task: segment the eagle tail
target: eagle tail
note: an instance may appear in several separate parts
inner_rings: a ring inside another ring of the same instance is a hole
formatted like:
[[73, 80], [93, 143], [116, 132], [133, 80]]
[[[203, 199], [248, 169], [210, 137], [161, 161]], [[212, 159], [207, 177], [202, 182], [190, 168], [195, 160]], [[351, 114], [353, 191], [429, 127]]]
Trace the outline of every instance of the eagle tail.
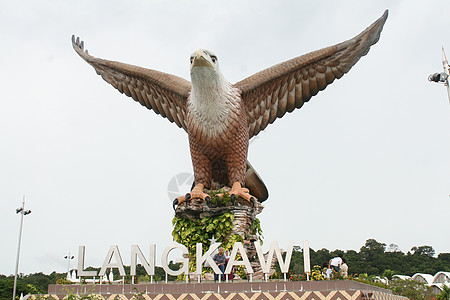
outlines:
[[245, 187], [249, 189], [249, 193], [257, 198], [260, 203], [268, 199], [269, 194], [267, 189], [264, 183], [259, 175], [247, 159], [247, 168], [245, 178]]

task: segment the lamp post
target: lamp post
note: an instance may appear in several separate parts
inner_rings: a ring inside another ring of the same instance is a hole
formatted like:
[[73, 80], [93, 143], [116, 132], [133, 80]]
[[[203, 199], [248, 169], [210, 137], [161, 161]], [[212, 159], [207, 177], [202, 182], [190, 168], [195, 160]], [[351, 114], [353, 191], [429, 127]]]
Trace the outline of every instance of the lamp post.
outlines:
[[69, 254], [66, 256], [63, 257], [68, 260], [68, 265], [67, 280], [70, 280], [70, 263], [71, 259], [74, 259], [74, 256], [71, 256], [70, 252], [69, 250]]
[[11, 299], [15, 300], [17, 281], [18, 269], [19, 265], [19, 261], [21, 244], [23, 225], [24, 216], [30, 214], [32, 210], [25, 210], [25, 197], [24, 195], [23, 200], [22, 207], [16, 209], [16, 213], [19, 214], [20, 212], [21, 216], [21, 221], [20, 225], [19, 238], [17, 254], [16, 263], [15, 274], [14, 281], [13, 294], [13, 298]]

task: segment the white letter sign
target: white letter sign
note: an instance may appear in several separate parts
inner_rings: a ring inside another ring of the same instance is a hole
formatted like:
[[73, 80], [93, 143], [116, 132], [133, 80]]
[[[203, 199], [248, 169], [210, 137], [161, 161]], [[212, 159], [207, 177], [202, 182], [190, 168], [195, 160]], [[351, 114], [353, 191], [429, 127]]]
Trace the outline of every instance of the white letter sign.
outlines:
[[[126, 276], [126, 274], [124, 268], [122, 259], [117, 245], [114, 245], [110, 247], [110, 248], [103, 264], [99, 273], [99, 276], [104, 276], [106, 273], [107, 268], [118, 268], [119, 272], [121, 276]], [[117, 263], [110, 263], [114, 255], [116, 262]]]
[[97, 271], [86, 271], [84, 270], [85, 252], [85, 246], [79, 246], [78, 261], [78, 276], [83, 277], [97, 276]]
[[196, 246], [196, 274], [201, 276], [202, 272], [202, 266], [205, 261], [207, 261], [212, 268], [216, 274], [221, 274], [221, 272], [219, 268], [212, 258], [211, 255], [220, 245], [222, 243], [217, 243], [211, 244], [211, 245], [207, 252], [202, 256], [202, 243], [197, 243]]
[[293, 242], [290, 242], [288, 248], [285, 260], [283, 262], [282, 254], [278, 245], [278, 242], [275, 241], [271, 242], [270, 249], [268, 254], [267, 261], [265, 261], [262, 249], [258, 240], [254, 243], [256, 248], [260, 264], [262, 268], [263, 273], [266, 274], [270, 272], [271, 262], [275, 252], [282, 273], [286, 273], [289, 271], [289, 267], [292, 255], [293, 246]]
[[177, 271], [171, 270], [168, 265], [168, 256], [170, 252], [171, 251], [176, 248], [181, 249], [183, 255], [187, 255], [188, 254], [188, 250], [185, 246], [180, 244], [175, 243], [171, 245], [165, 248], [165, 249], [162, 256], [162, 266], [166, 273], [173, 276], [177, 276], [183, 274], [184, 272], [187, 276], [189, 269], [189, 259], [187, 258], [178, 259], [174, 262], [176, 263], [183, 263], [182, 267]]
[[[244, 265], [247, 271], [247, 273], [252, 274], [253, 270], [251, 266], [248, 258], [245, 251], [242, 243], [240, 242], [236, 242], [233, 247], [227, 266], [225, 270], [225, 274], [230, 274], [233, 266], [238, 265]], [[235, 261], [238, 249], [243, 261]]]
[[140, 249], [138, 245], [132, 245], [131, 250], [131, 260], [130, 275], [135, 277], [136, 273], [136, 268], [138, 257], [142, 265], [146, 271], [147, 274], [152, 276], [155, 275], [155, 263], [156, 245], [151, 243], [150, 248], [150, 262], [148, 262], [143, 254]]

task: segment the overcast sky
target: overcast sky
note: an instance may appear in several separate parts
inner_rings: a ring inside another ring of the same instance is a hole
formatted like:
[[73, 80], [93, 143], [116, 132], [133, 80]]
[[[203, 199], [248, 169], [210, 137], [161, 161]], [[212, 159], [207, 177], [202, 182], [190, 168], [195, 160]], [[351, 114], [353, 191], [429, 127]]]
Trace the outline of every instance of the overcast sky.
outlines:
[[[395, 243], [405, 253], [415, 246], [432, 245], [437, 253], [450, 252], [449, 224], [450, 198], [450, 107], [445, 86], [426, 81], [429, 74], [442, 71], [441, 46], [446, 47], [450, 58], [450, 1], [214, 1], [39, 1], [5, 1], [0, 12], [0, 83], [0, 239], [1, 243], [0, 274], [14, 274], [20, 218], [15, 212], [24, 195], [31, 214], [25, 217], [20, 269], [23, 273], [67, 271], [67, 252], [77, 255], [79, 245], [86, 245], [86, 265], [101, 266], [111, 244], [118, 244], [125, 264], [130, 264], [130, 247], [136, 243], [147, 255], [149, 244], [157, 244], [158, 262], [164, 248], [171, 243], [173, 211], [168, 193], [169, 182], [179, 173], [192, 173], [187, 136], [184, 131], [115, 90], [72, 50], [71, 34], [80, 35], [92, 55], [171, 73], [189, 80], [189, 55], [198, 48], [208, 48], [218, 54], [223, 74], [233, 83], [282, 61], [347, 40], [358, 34], [389, 9], [389, 16], [380, 39], [349, 73], [313, 98], [300, 109], [278, 120], [251, 142], [248, 158], [268, 186], [270, 196], [260, 216], [266, 248], [275, 239], [284, 248], [291, 239], [298, 245], [308, 239], [313, 249], [359, 250], [370, 237], [387, 244]], [[180, 193], [187, 193], [189, 186], [179, 187]]]

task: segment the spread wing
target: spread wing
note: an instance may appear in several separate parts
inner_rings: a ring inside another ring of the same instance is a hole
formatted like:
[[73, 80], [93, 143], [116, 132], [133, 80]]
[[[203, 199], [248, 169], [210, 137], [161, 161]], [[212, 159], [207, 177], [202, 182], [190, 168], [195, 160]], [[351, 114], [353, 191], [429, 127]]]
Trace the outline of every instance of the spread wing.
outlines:
[[154, 70], [139, 67], [118, 62], [101, 59], [91, 56], [88, 51], [84, 51], [84, 42], [72, 35], [72, 45], [75, 50], [85, 61], [91, 65], [102, 78], [121, 92], [132, 98], [136, 101], [178, 125], [186, 130], [186, 104], [191, 88], [190, 82], [179, 77]]
[[379, 19], [354, 38], [336, 45], [303, 55], [271, 67], [253, 75], [235, 84], [242, 92], [241, 96], [246, 106], [250, 138], [256, 135], [277, 119], [283, 117], [286, 112], [292, 112], [295, 108], [299, 108], [313, 96], [324, 89], [336, 79], [341, 78], [363, 56], [367, 54], [371, 46], [377, 42], [388, 15], [387, 9]]

